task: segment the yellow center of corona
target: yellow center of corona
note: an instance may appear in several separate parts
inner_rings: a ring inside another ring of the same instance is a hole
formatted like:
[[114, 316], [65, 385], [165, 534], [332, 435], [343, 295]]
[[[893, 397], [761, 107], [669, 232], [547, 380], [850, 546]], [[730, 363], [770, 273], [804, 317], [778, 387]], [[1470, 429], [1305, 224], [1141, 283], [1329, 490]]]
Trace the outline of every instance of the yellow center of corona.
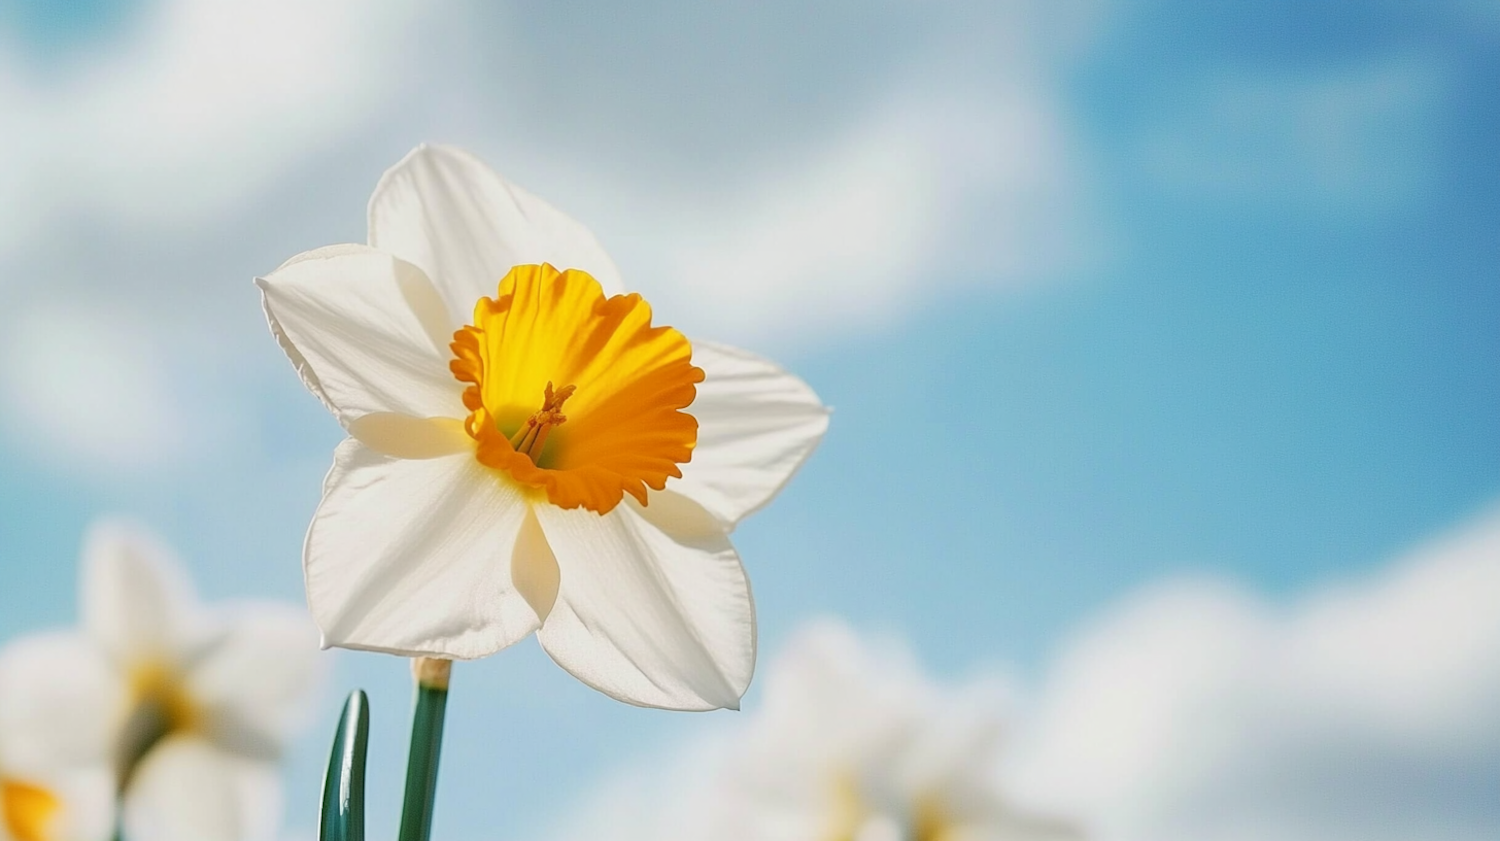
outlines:
[[58, 797], [46, 789], [29, 783], [0, 778], [0, 817], [9, 836], [17, 841], [49, 841], [53, 836], [51, 832], [52, 825], [61, 808], [61, 802]]
[[684, 410], [693, 402], [704, 372], [691, 364], [691, 346], [679, 330], [651, 324], [651, 307], [637, 294], [606, 297], [599, 283], [585, 272], [542, 265], [517, 265], [502, 279], [495, 298], [482, 298], [474, 308], [473, 323], [454, 333], [452, 374], [467, 385], [462, 398], [469, 413], [464, 428], [475, 441], [478, 461], [545, 495], [553, 505], [608, 513], [629, 493], [644, 506], [648, 488], [661, 491], [668, 478], [681, 476], [679, 465], [690, 460], [697, 438], [697, 420]]

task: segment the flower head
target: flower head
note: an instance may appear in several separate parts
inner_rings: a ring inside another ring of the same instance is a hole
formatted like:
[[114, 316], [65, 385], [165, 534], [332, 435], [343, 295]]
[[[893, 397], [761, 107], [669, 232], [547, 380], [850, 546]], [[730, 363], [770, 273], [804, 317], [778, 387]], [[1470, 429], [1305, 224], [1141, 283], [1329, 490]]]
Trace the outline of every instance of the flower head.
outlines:
[[1081, 835], [1065, 823], [1028, 813], [1008, 800], [999, 781], [1004, 692], [997, 684], [981, 681], [961, 686], [943, 686], [926, 679], [908, 655], [869, 645], [840, 623], [822, 622], [802, 630], [770, 668], [759, 709], [739, 729], [699, 746], [654, 779], [633, 775], [562, 836], [610, 841], [668, 841], [709, 838], [731, 841], [1076, 841]]
[[421, 146], [385, 174], [369, 204], [369, 246], [337, 245], [301, 254], [259, 281], [271, 329], [304, 381], [347, 429], [307, 536], [303, 560], [309, 603], [326, 645], [444, 658], [485, 657], [535, 632], [548, 655], [587, 684], [629, 703], [686, 710], [736, 706], [754, 670], [755, 620], [748, 582], [728, 535], [738, 520], [770, 500], [811, 451], [826, 428], [827, 412], [806, 384], [756, 355], [688, 338], [654, 322], [652, 310], [638, 294], [624, 294], [616, 268], [587, 229], [456, 149]]
[[[84, 549], [81, 595], [82, 629], [23, 637], [12, 644], [0, 670], [9, 715], [0, 718], [0, 733], [8, 732], [11, 718], [29, 720], [32, 736], [23, 747], [33, 754], [47, 753], [80, 765], [102, 768], [110, 801], [119, 793], [126, 837], [181, 841], [264, 839], [279, 828], [279, 782], [275, 763], [290, 732], [301, 720], [319, 671], [312, 631], [301, 611], [279, 605], [249, 604], [214, 611], [202, 606], [170, 552], [137, 527], [108, 522], [92, 529]], [[45, 798], [30, 797], [30, 815], [45, 812]]]
[[908, 654], [867, 644], [841, 623], [825, 622], [806, 628], [789, 646], [769, 680], [763, 717], [752, 723], [731, 786], [749, 824], [761, 828], [740, 838], [778, 838], [768, 827], [794, 825], [805, 827], [810, 841], [1077, 841], [1080, 832], [1063, 822], [1029, 813], [1011, 803], [997, 782], [1005, 719], [1005, 691], [996, 682], [979, 681], [959, 686], [942, 686], [927, 678]]

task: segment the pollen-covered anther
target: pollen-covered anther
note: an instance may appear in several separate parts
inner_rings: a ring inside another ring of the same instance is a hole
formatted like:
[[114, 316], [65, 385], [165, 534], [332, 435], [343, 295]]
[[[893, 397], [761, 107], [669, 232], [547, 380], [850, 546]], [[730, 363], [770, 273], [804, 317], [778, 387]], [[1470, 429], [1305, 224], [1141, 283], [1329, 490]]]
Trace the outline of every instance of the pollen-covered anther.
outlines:
[[565, 402], [577, 390], [575, 385], [567, 385], [554, 392], [553, 383], [549, 381], [545, 388], [542, 408], [531, 416], [523, 426], [510, 441], [517, 452], [526, 454], [535, 463], [540, 456], [551, 428], [566, 422], [568, 418], [559, 411]]

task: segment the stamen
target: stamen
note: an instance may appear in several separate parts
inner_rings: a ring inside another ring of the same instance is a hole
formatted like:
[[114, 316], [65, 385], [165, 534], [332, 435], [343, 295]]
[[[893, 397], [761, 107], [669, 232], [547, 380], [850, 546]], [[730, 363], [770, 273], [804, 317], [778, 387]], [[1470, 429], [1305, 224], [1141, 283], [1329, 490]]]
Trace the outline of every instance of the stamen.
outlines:
[[528, 455], [534, 464], [540, 456], [551, 428], [566, 422], [567, 418], [560, 411], [564, 403], [577, 390], [575, 385], [567, 385], [554, 392], [552, 382], [548, 381], [545, 388], [543, 406], [527, 420], [526, 424], [509, 440], [516, 451]]

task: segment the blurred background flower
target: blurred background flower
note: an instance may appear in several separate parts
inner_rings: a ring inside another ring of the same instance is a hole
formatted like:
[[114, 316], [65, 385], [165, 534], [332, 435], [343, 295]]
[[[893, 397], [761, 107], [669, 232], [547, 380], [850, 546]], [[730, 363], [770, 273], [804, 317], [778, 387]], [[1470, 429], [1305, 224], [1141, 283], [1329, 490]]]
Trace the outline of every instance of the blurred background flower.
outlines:
[[561, 837], [584, 839], [728, 839], [744, 841], [1058, 841], [1083, 837], [1076, 828], [1013, 804], [999, 783], [1012, 703], [1008, 688], [996, 678], [981, 678], [955, 685], [934, 684], [899, 644], [869, 644], [840, 622], [825, 620], [800, 629], [764, 671], [761, 706], [746, 719], [646, 772], [638, 768], [621, 775]]
[[[461, 144], [591, 227], [627, 280], [683, 330], [755, 347], [797, 371], [836, 411], [837, 430], [782, 500], [735, 530], [735, 544], [753, 570], [764, 650], [778, 651], [808, 616], [832, 613], [907, 642], [939, 680], [979, 663], [1013, 674], [1017, 693], [1008, 788], [1110, 839], [1267, 835], [1281, 839], [1491, 839], [1500, 835], [1500, 719], [1463, 713], [1493, 690], [1492, 580], [1411, 548], [1484, 532], [1500, 492], [1499, 179], [1492, 148], [1500, 126], [1500, 16], [1491, 2], [1080, 0], [762, 2], [733, 9], [667, 0], [635, 4], [264, 2], [223, 7], [178, 0], [2, 0], [0, 57], [0, 636], [57, 623], [72, 613], [76, 536], [97, 512], [122, 509], [156, 524], [184, 551], [205, 594], [303, 598], [297, 556], [339, 429], [291, 377], [266, 335], [250, 281], [301, 249], [361, 239], [371, 179], [420, 140]], [[603, 780], [733, 724], [612, 705], [524, 645], [456, 674], [435, 835], [447, 838], [535, 837]], [[343, 657], [336, 682], [370, 688], [377, 729], [398, 726], [410, 693], [408, 674], [377, 657]], [[292, 792], [316, 792], [335, 711], [330, 709], [288, 765]], [[399, 791], [403, 740], [376, 740], [370, 790]], [[315, 799], [298, 793], [286, 804], [293, 825], [312, 827]], [[395, 825], [396, 804], [372, 797], [371, 833]], [[1067, 721], [1100, 720], [1096, 737], [1069, 743]]]
[[120, 803], [120, 818], [126, 838], [166, 841], [250, 841], [273, 838], [282, 826], [278, 761], [285, 742], [308, 717], [321, 670], [316, 634], [303, 611], [289, 606], [250, 602], [210, 609], [199, 603], [190, 583], [168, 551], [137, 526], [105, 521], [91, 528], [82, 553], [80, 631], [24, 635], [8, 644], [0, 673], [9, 750], [84, 767], [102, 763]]

